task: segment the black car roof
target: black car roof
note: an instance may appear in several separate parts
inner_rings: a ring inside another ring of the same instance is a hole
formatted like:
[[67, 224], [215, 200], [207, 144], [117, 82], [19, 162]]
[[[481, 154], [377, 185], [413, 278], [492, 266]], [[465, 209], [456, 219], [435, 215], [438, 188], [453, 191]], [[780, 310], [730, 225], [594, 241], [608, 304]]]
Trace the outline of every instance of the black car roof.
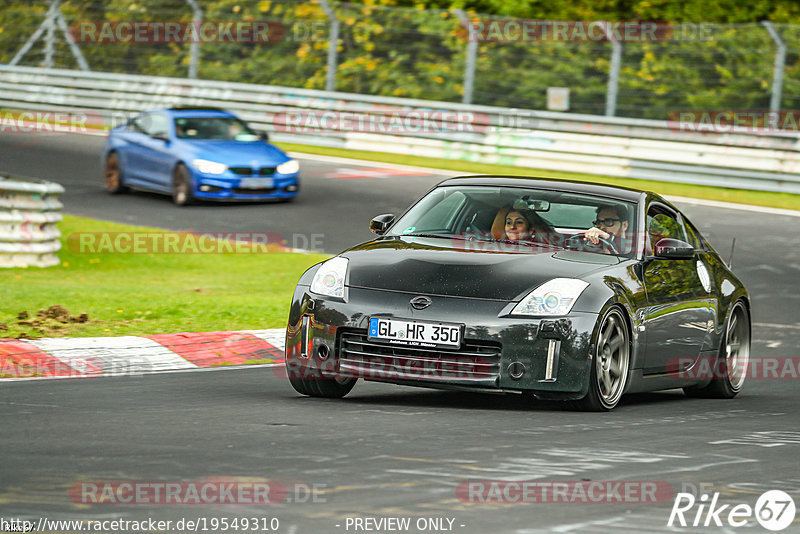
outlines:
[[557, 180], [545, 178], [518, 176], [490, 175], [476, 175], [452, 178], [442, 181], [437, 185], [470, 185], [512, 187], [526, 187], [549, 190], [590, 194], [634, 202], [638, 202], [643, 195], [650, 192], [624, 187], [568, 180]]

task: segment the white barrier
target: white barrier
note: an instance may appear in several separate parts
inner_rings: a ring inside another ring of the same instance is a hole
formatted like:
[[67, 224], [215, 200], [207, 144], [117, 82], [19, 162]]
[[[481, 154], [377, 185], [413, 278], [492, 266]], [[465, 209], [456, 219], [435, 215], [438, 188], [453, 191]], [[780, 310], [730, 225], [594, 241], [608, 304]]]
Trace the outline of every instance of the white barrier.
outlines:
[[[581, 115], [374, 96], [239, 83], [21, 67], [0, 67], [0, 108], [84, 113], [86, 122], [101, 126], [119, 125], [132, 114], [147, 109], [182, 106], [221, 107], [235, 112], [258, 128], [270, 132], [274, 141], [502, 164], [520, 167], [756, 190], [800, 193], [800, 144], [797, 133], [778, 132], [752, 133], [682, 131], [667, 121]], [[344, 120], [324, 132], [279, 122], [291, 113], [330, 113], [371, 118], [400, 113], [406, 116], [434, 111], [469, 118], [469, 122], [440, 121], [446, 131], [357, 131]]]
[[0, 267], [26, 267], [31, 266], [46, 267], [59, 264], [59, 260], [55, 253], [61, 248], [60, 233], [56, 225], [62, 218], [60, 211], [62, 206], [57, 197], [65, 191], [61, 185], [44, 181], [11, 178], [0, 176]]

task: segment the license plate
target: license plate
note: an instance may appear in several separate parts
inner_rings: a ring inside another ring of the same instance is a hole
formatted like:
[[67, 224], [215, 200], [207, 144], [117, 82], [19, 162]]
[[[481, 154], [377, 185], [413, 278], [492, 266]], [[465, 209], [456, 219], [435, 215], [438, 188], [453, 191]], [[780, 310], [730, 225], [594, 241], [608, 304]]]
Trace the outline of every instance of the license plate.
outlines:
[[267, 188], [272, 188], [274, 184], [274, 180], [271, 178], [244, 178], [240, 180], [240, 188], [256, 189]]
[[368, 340], [381, 341], [394, 344], [442, 348], [458, 348], [461, 344], [463, 325], [448, 323], [370, 317], [369, 322]]

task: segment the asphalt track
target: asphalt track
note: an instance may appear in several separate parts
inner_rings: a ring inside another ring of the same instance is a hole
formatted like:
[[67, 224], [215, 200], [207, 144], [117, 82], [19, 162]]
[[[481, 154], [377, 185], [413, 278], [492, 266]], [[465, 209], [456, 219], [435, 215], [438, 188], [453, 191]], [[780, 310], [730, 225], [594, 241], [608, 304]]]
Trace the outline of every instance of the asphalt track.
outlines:
[[[390, 532], [347, 527], [346, 516], [412, 518], [410, 532], [448, 532], [444, 529], [416, 529], [417, 518], [452, 518], [451, 532], [725, 532], [725, 528], [666, 527], [674, 499], [656, 503], [465, 503], [456, 489], [466, 480], [539, 481], [658, 481], [668, 483], [674, 492], [720, 493], [719, 504], [753, 504], [764, 491], [778, 489], [789, 493], [800, 506], [800, 416], [797, 409], [800, 376], [783, 373], [783, 379], [750, 380], [736, 400], [690, 400], [677, 391], [627, 396], [615, 412], [605, 414], [574, 413], [558, 405], [517, 398], [422, 390], [362, 382], [342, 401], [303, 398], [295, 394], [277, 368], [260, 368], [106, 378], [13, 382], [0, 384], [0, 518], [171, 520], [258, 517], [279, 519], [279, 532]], [[101, 188], [98, 137], [0, 136], [0, 171], [54, 180], [66, 186], [65, 212], [129, 223], [196, 231], [280, 232], [285, 235], [322, 235], [322, 248], [331, 253], [369, 237], [367, 222], [374, 214], [400, 211], [442, 177], [428, 174], [393, 176], [349, 164], [303, 160], [302, 195], [292, 204], [209, 205], [177, 210], [164, 198], [143, 193], [109, 198]], [[798, 218], [682, 204], [683, 209], [726, 258], [734, 235], [737, 241], [734, 265], [753, 297], [753, 358], [797, 359], [800, 328], [800, 238]], [[68, 489], [79, 482], [192, 482], [216, 477], [246, 481], [279, 481], [290, 490], [287, 500], [271, 506], [243, 505], [77, 504], [70, 500]], [[765, 531], [750, 517], [747, 531]], [[316, 486], [315, 498], [306, 498], [305, 488]], [[697, 505], [685, 514], [688, 522], [694, 521]], [[784, 532], [800, 530], [799, 519]]]

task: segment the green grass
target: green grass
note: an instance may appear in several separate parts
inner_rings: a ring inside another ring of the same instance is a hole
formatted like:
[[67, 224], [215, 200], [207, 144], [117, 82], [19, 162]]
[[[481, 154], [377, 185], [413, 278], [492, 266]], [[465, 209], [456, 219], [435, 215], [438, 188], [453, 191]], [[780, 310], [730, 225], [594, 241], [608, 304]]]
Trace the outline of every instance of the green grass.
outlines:
[[[278, 252], [210, 254], [85, 254], [71, 251], [65, 246], [58, 254], [62, 264], [53, 267], [0, 269], [0, 287], [4, 288], [0, 306], [0, 337], [110, 336], [203, 331], [276, 328], [285, 327], [292, 292], [299, 277], [305, 269], [326, 257], [322, 255]], [[157, 229], [124, 225], [66, 215], [59, 225], [63, 244], [73, 232], [164, 232]], [[83, 313], [88, 315], [88, 322], [60, 322], [54, 319], [41, 320], [39, 325], [19, 325], [18, 313], [25, 312], [34, 320], [38, 311], [47, 309], [52, 306], [62, 306], [75, 318]]]
[[598, 175], [530, 169], [511, 166], [445, 159], [367, 151], [362, 151], [284, 143], [278, 143], [284, 150], [358, 159], [372, 161], [426, 167], [463, 172], [467, 174], [490, 174], [523, 175], [604, 183], [652, 191], [665, 196], [678, 196], [755, 205], [769, 207], [800, 210], [800, 195], [787, 193], [777, 193], [653, 181], [610, 177]]

